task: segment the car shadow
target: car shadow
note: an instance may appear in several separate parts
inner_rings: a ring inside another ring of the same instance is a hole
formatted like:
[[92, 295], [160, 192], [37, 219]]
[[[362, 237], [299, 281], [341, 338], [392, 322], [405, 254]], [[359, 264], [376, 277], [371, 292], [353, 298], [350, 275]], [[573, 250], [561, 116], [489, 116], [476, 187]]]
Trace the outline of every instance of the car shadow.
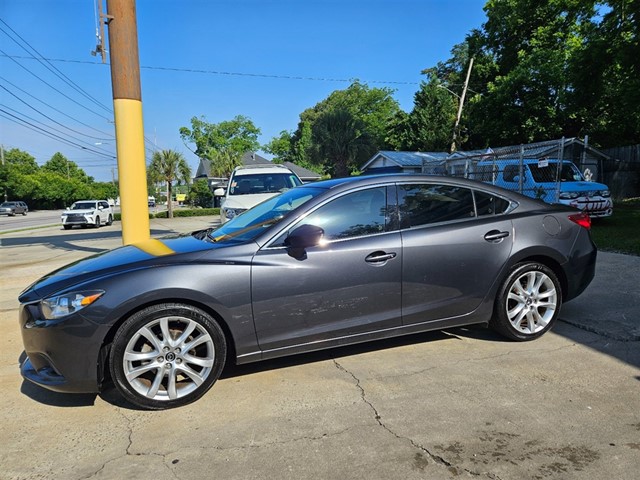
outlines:
[[[74, 242], [102, 240], [110, 240], [123, 238], [121, 230], [107, 230], [101, 229], [85, 230], [84, 229], [77, 231], [71, 231], [64, 234], [56, 235], [48, 235], [24, 237], [18, 237], [2, 238], [2, 248], [21, 247], [39, 245], [44, 246], [48, 248], [73, 251], [82, 251], [90, 253], [98, 253], [110, 249], [108, 248], [93, 247], [86, 245], [80, 245]], [[175, 234], [174, 230], [166, 229], [152, 229], [150, 233], [152, 237], [160, 237], [171, 234]]]
[[[448, 340], [454, 340], [459, 337], [467, 337], [490, 341], [503, 341], [502, 337], [481, 326], [466, 327], [419, 333], [389, 339], [379, 340], [321, 350], [314, 352], [294, 355], [247, 364], [236, 365], [228, 361], [220, 377], [221, 380], [235, 378], [262, 372], [276, 370], [353, 356], [376, 351], [380, 351], [410, 345]], [[130, 403], [120, 396], [110, 380], [104, 384], [100, 396], [102, 400], [120, 408], [135, 410], [142, 410], [141, 408]]]
[[[493, 342], [508, 341], [481, 325], [474, 326], [463, 327], [419, 333], [388, 339], [373, 341], [273, 359], [248, 364], [238, 365], [227, 362], [220, 379], [236, 378], [261, 372], [270, 371], [348, 357], [376, 351], [380, 351], [410, 345], [448, 340], [454, 340], [460, 337], [464, 337]], [[111, 379], [107, 378], [103, 384], [102, 391], [98, 394], [83, 394], [61, 393], [50, 391], [24, 380], [21, 389], [21, 393], [38, 402], [47, 405], [61, 407], [72, 407], [93, 406], [98, 396], [104, 401], [114, 406], [125, 409], [140, 411], [144, 409], [130, 403], [118, 393]]]

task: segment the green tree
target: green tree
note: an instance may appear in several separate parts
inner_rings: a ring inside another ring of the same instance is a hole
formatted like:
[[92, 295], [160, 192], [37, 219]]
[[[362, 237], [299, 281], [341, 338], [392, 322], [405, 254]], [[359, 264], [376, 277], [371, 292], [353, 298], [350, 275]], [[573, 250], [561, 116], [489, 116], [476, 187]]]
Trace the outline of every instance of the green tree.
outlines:
[[312, 129], [312, 135], [316, 148], [315, 152], [316, 158], [316, 163], [322, 163], [332, 175], [340, 177], [348, 176], [358, 168], [359, 164], [363, 162], [375, 152], [375, 145], [367, 131], [364, 122], [355, 117], [347, 108], [338, 108], [323, 112], [316, 120]]
[[213, 198], [213, 195], [206, 179], [199, 179], [194, 182], [191, 186], [188, 196], [188, 202], [192, 205], [201, 207], [206, 208], [211, 206]]
[[12, 148], [4, 153], [5, 162], [0, 167], [0, 191], [1, 201], [5, 196], [9, 199], [19, 199], [27, 201], [32, 197], [24, 193], [31, 191], [27, 188], [21, 188], [22, 184], [27, 181], [26, 177], [37, 172], [39, 168], [34, 157], [27, 153], [16, 148]]
[[154, 152], [151, 162], [148, 168], [149, 174], [149, 178], [154, 182], [166, 182], [167, 186], [168, 217], [173, 219], [172, 191], [174, 182], [181, 182], [188, 183], [191, 176], [191, 170], [188, 164], [182, 155], [178, 152], [171, 150], [163, 150]]
[[58, 151], [42, 167], [42, 169], [49, 172], [56, 173], [63, 177], [69, 179], [73, 178], [88, 183], [90, 183], [94, 180], [86, 174], [76, 163], [68, 159]]
[[[192, 117], [191, 122], [191, 128], [181, 127], [179, 133], [185, 145], [192, 144], [196, 147], [192, 150], [199, 158], [207, 160], [211, 163], [212, 171], [224, 172], [224, 176], [228, 176], [236, 165], [240, 162], [242, 155], [247, 152], [259, 150], [260, 145], [257, 139], [261, 132], [250, 119], [239, 114], [231, 120], [218, 123], [208, 123], [204, 117]], [[233, 165], [229, 171], [229, 165]], [[216, 162], [221, 163], [216, 166]]]
[[[302, 166], [322, 165], [331, 170], [331, 163], [327, 164], [326, 152], [334, 148], [330, 146], [321, 145], [317, 142], [326, 135], [319, 135], [318, 129], [327, 130], [316, 126], [317, 121], [326, 121], [327, 116], [336, 115], [343, 120], [347, 119], [346, 111], [357, 124], [359, 143], [365, 138], [372, 151], [389, 147], [388, 128], [389, 123], [401, 110], [397, 102], [393, 97], [393, 90], [386, 88], [371, 88], [355, 80], [347, 89], [334, 91], [328, 97], [312, 107], [307, 109], [301, 113], [298, 128], [291, 134], [290, 161]], [[344, 165], [335, 165], [335, 171], [343, 170]], [[359, 148], [360, 153], [368, 149]]]
[[406, 118], [396, 117], [399, 122], [396, 129], [396, 134], [402, 138], [401, 144], [403, 150], [418, 151], [447, 151], [451, 145], [457, 109], [457, 102], [455, 97], [443, 87], [434, 75], [430, 74], [429, 80], [421, 82], [420, 90], [414, 95], [414, 108]]
[[271, 141], [261, 147], [266, 152], [274, 156], [273, 161], [275, 163], [282, 163], [286, 161], [291, 161], [293, 156], [292, 147], [292, 132], [283, 129], [277, 137], [273, 137]]

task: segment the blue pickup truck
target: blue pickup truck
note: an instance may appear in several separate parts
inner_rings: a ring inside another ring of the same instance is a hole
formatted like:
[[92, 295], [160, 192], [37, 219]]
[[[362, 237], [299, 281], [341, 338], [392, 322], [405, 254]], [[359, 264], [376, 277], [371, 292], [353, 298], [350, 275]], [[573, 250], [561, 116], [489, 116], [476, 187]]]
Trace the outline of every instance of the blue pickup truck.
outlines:
[[609, 189], [606, 185], [596, 182], [586, 181], [579, 170], [571, 161], [563, 160], [560, 165], [558, 160], [548, 159], [543, 160], [533, 159], [524, 159], [521, 168], [519, 159], [507, 159], [503, 160], [482, 161], [477, 164], [473, 175], [475, 179], [496, 185], [510, 190], [521, 191], [525, 195], [534, 198], [538, 198], [548, 203], [559, 203], [572, 206], [584, 211], [592, 217], [607, 217], [612, 215], [613, 207]]

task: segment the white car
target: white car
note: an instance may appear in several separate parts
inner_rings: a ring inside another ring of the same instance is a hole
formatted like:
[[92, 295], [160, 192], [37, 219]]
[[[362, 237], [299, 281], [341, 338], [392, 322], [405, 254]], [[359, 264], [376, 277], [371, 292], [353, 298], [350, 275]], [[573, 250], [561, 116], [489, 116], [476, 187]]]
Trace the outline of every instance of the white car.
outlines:
[[65, 230], [71, 229], [75, 225], [79, 225], [82, 227], [92, 226], [98, 229], [102, 224], [111, 225], [113, 221], [113, 210], [107, 200], [82, 200], [74, 203], [62, 213], [61, 217], [62, 225]]
[[302, 182], [296, 174], [284, 166], [277, 164], [270, 165], [266, 164], [235, 168], [230, 177], [227, 189], [219, 188], [214, 191], [215, 196], [224, 196], [220, 211], [221, 223], [224, 223], [247, 210], [269, 198], [302, 184]]

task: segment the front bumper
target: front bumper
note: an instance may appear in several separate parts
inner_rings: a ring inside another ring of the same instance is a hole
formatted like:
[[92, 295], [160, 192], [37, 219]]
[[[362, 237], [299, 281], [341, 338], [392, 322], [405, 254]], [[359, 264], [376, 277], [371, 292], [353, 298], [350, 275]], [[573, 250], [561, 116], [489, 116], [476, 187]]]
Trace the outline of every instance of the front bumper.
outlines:
[[591, 197], [578, 197], [580, 198], [569, 200], [560, 200], [560, 203], [579, 209], [583, 211], [593, 218], [607, 217], [612, 215], [613, 211], [613, 203], [610, 198], [598, 197], [593, 198]]
[[91, 322], [78, 313], [56, 321], [41, 320], [38, 304], [21, 304], [19, 314], [19, 321], [26, 357], [20, 366], [20, 372], [24, 379], [53, 391], [72, 393], [94, 393], [100, 390], [101, 374], [100, 349], [108, 328]]
[[67, 215], [61, 217], [62, 225], [92, 225], [95, 223], [94, 218], [90, 216], [78, 215]]

